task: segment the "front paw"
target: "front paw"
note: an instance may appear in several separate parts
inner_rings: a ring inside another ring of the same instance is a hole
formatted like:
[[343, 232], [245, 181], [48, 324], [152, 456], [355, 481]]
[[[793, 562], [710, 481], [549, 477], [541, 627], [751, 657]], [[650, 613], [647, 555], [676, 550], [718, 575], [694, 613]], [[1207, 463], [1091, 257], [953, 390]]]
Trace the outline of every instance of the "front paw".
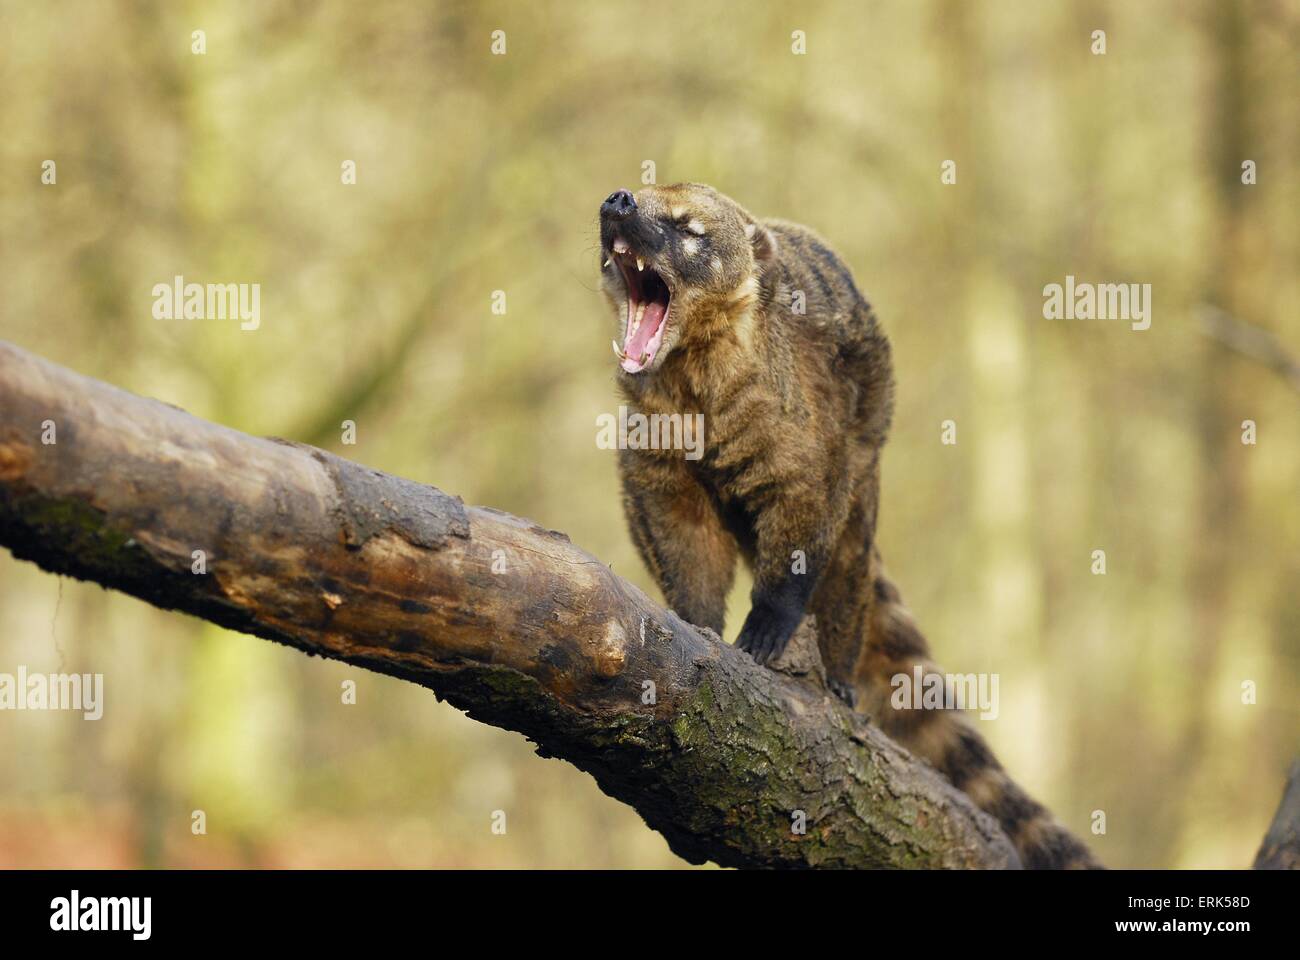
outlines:
[[749, 653], [756, 663], [764, 665], [778, 658], [785, 650], [801, 618], [799, 611], [762, 604], [755, 604], [746, 619], [736, 643], [738, 648]]

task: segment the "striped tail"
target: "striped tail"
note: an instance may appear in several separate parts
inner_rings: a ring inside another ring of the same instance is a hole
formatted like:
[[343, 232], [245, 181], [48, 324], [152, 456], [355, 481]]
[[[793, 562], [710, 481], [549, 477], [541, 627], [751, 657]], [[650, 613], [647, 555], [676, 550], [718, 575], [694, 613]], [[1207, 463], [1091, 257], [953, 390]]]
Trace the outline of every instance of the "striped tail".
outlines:
[[891, 704], [892, 678], [901, 674], [912, 678], [918, 665], [924, 676], [941, 673], [929, 657], [928, 645], [894, 585], [884, 574], [875, 555], [874, 601], [869, 642], [855, 670], [860, 709], [865, 710], [886, 734], [914, 754], [924, 758], [977, 805], [997, 821], [1017, 849], [1023, 865], [1031, 869], [1102, 869], [1087, 847], [1007, 775], [981, 735], [957, 711], [940, 709], [897, 709]]

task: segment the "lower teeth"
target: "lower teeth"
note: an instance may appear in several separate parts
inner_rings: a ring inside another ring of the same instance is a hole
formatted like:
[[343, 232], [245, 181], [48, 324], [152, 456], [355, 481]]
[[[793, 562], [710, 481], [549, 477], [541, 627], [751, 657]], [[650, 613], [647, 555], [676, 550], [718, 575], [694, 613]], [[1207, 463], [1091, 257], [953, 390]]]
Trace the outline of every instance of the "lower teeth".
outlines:
[[[625, 349], [621, 349], [618, 345], [616, 340], [611, 340], [611, 346], [616, 357], [621, 360], [625, 360], [630, 359], [627, 354]], [[642, 354], [637, 362], [642, 366], [646, 364], [650, 356], [647, 350]]]

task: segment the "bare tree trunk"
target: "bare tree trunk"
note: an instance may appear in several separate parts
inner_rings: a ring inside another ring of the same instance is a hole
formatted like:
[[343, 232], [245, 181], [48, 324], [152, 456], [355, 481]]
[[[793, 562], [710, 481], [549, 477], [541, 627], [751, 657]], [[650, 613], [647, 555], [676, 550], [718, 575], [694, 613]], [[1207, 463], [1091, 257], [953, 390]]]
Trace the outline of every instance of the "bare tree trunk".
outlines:
[[489, 508], [473, 508], [431, 487], [368, 469], [315, 448], [242, 434], [77, 375], [0, 341], [0, 545], [52, 572], [99, 582], [166, 608], [421, 684], [481, 721], [523, 732], [548, 756], [563, 757], [593, 775], [605, 792], [633, 806], [686, 860], [736, 866], [985, 868], [1019, 866], [1009, 840], [967, 798], [826, 692], [810, 624], [803, 625], [779, 672], [759, 668], [744, 654], [683, 622], [560, 534]]
[[1254, 865], [1254, 869], [1272, 869], [1293, 870], [1300, 869], [1300, 760], [1291, 765], [1283, 795], [1274, 819], [1257, 855]]

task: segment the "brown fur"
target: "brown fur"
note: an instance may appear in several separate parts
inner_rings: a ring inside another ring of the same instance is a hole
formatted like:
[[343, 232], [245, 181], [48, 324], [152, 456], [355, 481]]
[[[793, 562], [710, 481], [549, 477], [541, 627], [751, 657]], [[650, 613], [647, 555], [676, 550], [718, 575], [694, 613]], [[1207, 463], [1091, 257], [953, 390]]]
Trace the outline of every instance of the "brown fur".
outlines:
[[1094, 865], [1086, 850], [1008, 779], [979, 735], [952, 712], [892, 709], [889, 678], [921, 662], [930, 671], [927, 645], [884, 574], [875, 542], [882, 448], [890, 426], [894, 389], [889, 344], [845, 264], [808, 228], [777, 220], [757, 220], [729, 198], [702, 184], [645, 187], [633, 198], [614, 194], [601, 209], [602, 286], [616, 313], [620, 337], [627, 332], [629, 291], [641, 282], [634, 261], [639, 256], [672, 293], [661, 347], [642, 371], [619, 373], [619, 385], [632, 410], [645, 414], [705, 414], [703, 457], [692, 462], [680, 450], [632, 449], [619, 453], [625, 510], [636, 547], [677, 614], [721, 634], [737, 557], [743, 557], [755, 575], [751, 610], [736, 644], [763, 663], [778, 657], [803, 614], [816, 614], [821, 653], [833, 690], [871, 715], [887, 733], [929, 761], [1001, 821], [1029, 866]]

